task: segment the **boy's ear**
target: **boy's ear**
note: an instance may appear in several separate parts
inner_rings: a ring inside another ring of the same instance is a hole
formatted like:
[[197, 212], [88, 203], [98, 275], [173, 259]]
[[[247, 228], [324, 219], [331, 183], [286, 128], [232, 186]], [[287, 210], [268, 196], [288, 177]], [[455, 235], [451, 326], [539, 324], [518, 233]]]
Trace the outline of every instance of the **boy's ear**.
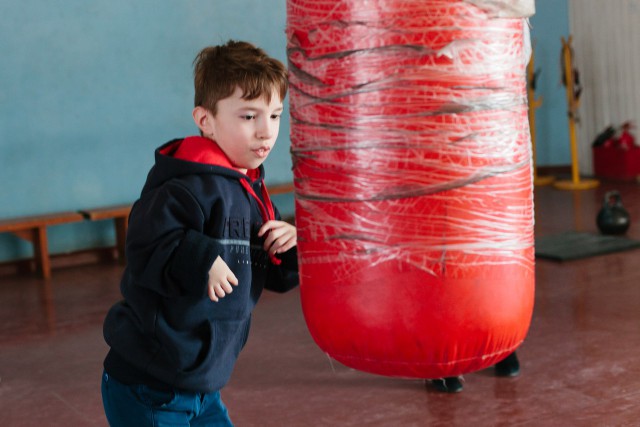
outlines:
[[208, 136], [212, 135], [214, 130], [210, 112], [202, 106], [196, 106], [193, 110], [192, 114], [194, 121], [196, 125], [204, 136]]

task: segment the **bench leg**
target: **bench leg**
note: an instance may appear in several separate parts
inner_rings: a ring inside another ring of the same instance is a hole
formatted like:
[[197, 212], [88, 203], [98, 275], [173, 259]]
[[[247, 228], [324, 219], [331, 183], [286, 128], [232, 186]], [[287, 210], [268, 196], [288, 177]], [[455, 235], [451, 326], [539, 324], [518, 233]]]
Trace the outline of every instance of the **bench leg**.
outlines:
[[34, 252], [34, 257], [37, 265], [44, 279], [47, 280], [51, 278], [51, 273], [50, 260], [48, 250], [47, 232], [45, 226], [42, 226], [32, 231]]
[[128, 223], [127, 218], [115, 218], [116, 243], [117, 253], [120, 261], [124, 262], [125, 258], [126, 237], [127, 231], [127, 227]]
[[46, 226], [38, 226], [30, 229], [15, 231], [12, 233], [20, 238], [30, 242], [33, 246], [34, 258], [37, 270], [41, 272], [43, 278], [47, 280], [51, 278], [51, 272], [49, 255], [48, 250], [48, 246]]

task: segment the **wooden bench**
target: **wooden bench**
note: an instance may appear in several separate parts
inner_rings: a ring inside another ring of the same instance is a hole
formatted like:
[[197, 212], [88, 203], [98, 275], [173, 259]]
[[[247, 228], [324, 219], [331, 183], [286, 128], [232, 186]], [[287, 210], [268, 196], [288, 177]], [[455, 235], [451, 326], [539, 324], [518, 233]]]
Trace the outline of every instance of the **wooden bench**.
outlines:
[[125, 205], [119, 205], [80, 210], [80, 214], [86, 219], [94, 221], [113, 219], [114, 221], [116, 237], [116, 247], [118, 256], [121, 261], [124, 261], [126, 238], [128, 223], [128, 218], [132, 207], [129, 203]]
[[37, 267], [44, 279], [50, 279], [51, 273], [50, 259], [48, 250], [47, 231], [48, 226], [58, 225], [68, 223], [82, 221], [84, 217], [77, 212], [60, 212], [56, 213], [5, 219], [0, 220], [0, 232], [10, 232], [18, 237], [28, 241], [32, 244], [34, 253], [34, 258]]
[[282, 184], [271, 186], [267, 186], [268, 191], [270, 195], [274, 195], [290, 193], [294, 191], [295, 188], [293, 183], [285, 183], [287, 184]]

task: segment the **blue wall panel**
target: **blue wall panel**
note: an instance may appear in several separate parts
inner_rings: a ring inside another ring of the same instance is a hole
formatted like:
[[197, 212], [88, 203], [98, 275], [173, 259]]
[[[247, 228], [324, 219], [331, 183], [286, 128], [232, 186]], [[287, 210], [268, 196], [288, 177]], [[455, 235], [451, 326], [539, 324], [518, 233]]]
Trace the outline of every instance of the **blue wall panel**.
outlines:
[[[193, 96], [192, 81], [192, 60], [202, 47], [223, 42], [231, 38], [246, 40], [257, 44], [285, 62], [285, 1], [236, 0], [232, 2], [196, 0], [184, 2], [141, 0], [94, 0], [24, 0], [20, 2], [3, 2], [0, 6], [0, 180], [0, 218], [130, 202], [137, 197], [153, 159], [153, 148], [170, 139], [196, 133], [191, 114]], [[64, 252], [114, 242], [112, 227], [108, 224], [74, 224], [50, 228], [51, 252]], [[283, 121], [279, 142], [267, 163], [269, 183], [291, 182], [288, 120]], [[0, 235], [0, 261], [29, 255], [30, 247], [9, 235]]]
[[536, 136], [537, 162], [538, 166], [553, 165], [569, 165], [571, 161], [568, 133], [567, 106], [565, 89], [561, 82], [561, 37], [568, 38], [569, 30], [568, 3], [563, 0], [536, 0], [536, 13], [530, 20], [532, 27], [531, 34], [535, 49], [535, 63], [536, 69], [541, 69], [541, 73], [538, 79], [537, 96], [542, 98], [543, 104], [536, 112]]

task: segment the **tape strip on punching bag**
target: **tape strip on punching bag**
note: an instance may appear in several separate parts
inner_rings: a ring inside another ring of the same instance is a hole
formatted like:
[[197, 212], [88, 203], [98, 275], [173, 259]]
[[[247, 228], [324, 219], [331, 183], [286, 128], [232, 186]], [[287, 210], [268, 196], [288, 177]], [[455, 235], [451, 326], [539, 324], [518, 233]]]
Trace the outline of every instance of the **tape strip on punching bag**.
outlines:
[[352, 368], [383, 375], [422, 378], [451, 376], [482, 369], [505, 357], [523, 342], [530, 323], [534, 297], [532, 174], [526, 97], [527, 23], [523, 18], [502, 19], [470, 2], [451, 0], [289, 0], [287, 29], [290, 76], [291, 133], [300, 262], [302, 307], [308, 327], [317, 345], [331, 357]]

